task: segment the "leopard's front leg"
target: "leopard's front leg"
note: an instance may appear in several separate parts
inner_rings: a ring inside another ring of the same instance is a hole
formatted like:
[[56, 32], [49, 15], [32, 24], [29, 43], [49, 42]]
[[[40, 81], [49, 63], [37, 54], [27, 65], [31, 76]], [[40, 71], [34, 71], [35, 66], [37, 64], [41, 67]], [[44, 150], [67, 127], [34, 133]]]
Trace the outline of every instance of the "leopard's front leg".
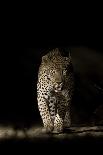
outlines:
[[43, 98], [38, 98], [38, 106], [42, 120], [43, 121], [44, 129], [47, 133], [52, 132], [54, 127], [53, 124], [53, 122], [52, 122], [49, 110], [48, 105], [45, 98], [41, 97]]
[[63, 128], [64, 120], [66, 112], [66, 107], [64, 103], [65, 103], [63, 99], [63, 97], [57, 104], [57, 112], [54, 122], [54, 131], [55, 133], [59, 133], [63, 132]]

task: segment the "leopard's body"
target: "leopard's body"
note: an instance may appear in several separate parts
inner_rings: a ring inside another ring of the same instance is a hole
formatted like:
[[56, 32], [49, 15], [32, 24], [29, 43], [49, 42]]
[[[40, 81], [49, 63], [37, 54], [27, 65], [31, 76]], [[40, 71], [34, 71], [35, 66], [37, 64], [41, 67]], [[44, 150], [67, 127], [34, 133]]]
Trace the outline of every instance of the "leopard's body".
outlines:
[[73, 70], [72, 65], [71, 56], [67, 57], [63, 57], [60, 52], [58, 48], [57, 48], [53, 50], [49, 52], [49, 53], [42, 57], [42, 61], [40, 66], [38, 74], [37, 91], [38, 108], [40, 112], [41, 117], [43, 122], [44, 128], [45, 128], [47, 132], [59, 132], [57, 133], [63, 132], [64, 127], [69, 127], [71, 123], [70, 111], [71, 109], [71, 103], [73, 92], [74, 85], [73, 74]]

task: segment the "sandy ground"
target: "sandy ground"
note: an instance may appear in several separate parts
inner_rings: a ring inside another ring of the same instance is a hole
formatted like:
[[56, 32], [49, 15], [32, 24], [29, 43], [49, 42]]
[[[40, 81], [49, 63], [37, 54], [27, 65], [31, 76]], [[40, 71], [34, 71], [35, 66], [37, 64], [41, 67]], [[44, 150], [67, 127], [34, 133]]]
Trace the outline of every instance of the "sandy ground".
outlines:
[[43, 139], [43, 138], [47, 139], [52, 137], [53, 139], [57, 138], [55, 139], [71, 139], [79, 137], [79, 138], [82, 137], [90, 136], [93, 137], [103, 137], [103, 126], [95, 126], [89, 127], [91, 126], [77, 127], [72, 127], [68, 129], [65, 130], [64, 133], [57, 134], [53, 133], [52, 134], [48, 134], [44, 132], [42, 127], [40, 126], [34, 126], [28, 129], [17, 129], [17, 130], [10, 126], [1, 126], [0, 129], [0, 140], [13, 139], [11, 138], [20, 139], [41, 139], [39, 138]]

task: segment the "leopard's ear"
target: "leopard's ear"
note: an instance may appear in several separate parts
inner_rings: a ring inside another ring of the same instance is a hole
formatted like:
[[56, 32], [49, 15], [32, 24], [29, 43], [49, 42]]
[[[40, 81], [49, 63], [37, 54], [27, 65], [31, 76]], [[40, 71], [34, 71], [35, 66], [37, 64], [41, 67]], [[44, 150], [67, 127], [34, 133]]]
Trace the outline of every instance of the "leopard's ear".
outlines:
[[69, 63], [70, 63], [72, 59], [71, 56], [71, 52], [69, 50], [69, 53], [67, 57], [65, 57], [66, 62]]
[[44, 63], [48, 63], [49, 61], [49, 59], [47, 55], [46, 55], [42, 57], [42, 62]]
[[68, 60], [69, 64], [72, 60], [71, 53], [71, 50], [69, 48]]

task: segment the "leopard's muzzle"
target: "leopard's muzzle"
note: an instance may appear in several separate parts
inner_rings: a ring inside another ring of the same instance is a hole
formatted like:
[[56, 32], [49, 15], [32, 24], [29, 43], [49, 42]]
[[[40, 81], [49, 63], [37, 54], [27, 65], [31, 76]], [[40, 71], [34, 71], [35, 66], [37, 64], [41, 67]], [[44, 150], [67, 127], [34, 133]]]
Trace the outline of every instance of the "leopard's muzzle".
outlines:
[[63, 87], [63, 83], [61, 82], [59, 82], [55, 84], [54, 89], [55, 92], [60, 92], [61, 91]]

